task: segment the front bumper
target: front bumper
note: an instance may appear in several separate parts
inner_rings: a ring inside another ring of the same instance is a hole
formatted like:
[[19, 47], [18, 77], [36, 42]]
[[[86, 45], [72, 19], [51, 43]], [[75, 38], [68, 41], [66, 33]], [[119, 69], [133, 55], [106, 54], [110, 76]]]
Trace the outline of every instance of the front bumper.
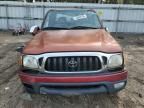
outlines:
[[[121, 72], [113, 73], [105, 75], [86, 76], [64, 76], [66, 77], [58, 76], [41, 76], [31, 75], [21, 72], [19, 74], [20, 77], [22, 82], [26, 88], [27, 91], [32, 93], [45, 94], [68, 94], [72, 95], [83, 94], [100, 93], [111, 93], [116, 92], [122, 89], [126, 86], [127, 78], [127, 71], [123, 71]], [[118, 84], [119, 86], [114, 86]]]

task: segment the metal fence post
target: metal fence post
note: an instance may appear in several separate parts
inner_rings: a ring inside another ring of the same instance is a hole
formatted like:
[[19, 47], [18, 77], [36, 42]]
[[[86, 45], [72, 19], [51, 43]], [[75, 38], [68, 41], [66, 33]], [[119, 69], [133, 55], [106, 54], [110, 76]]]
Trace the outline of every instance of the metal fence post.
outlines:
[[26, 18], [26, 19], [28, 23], [28, 25], [27, 23], [28, 27], [27, 29], [30, 27], [31, 23], [31, 10], [29, 5], [25, 5], [26, 13], [25, 12]]
[[43, 3], [43, 18], [44, 20], [45, 12], [45, 5]]
[[116, 35], [118, 32], [119, 21], [120, 9], [120, 5], [117, 9], [117, 13], [116, 26]]
[[9, 14], [8, 9], [8, 5], [6, 5], [6, 13], [7, 25], [7, 29], [11, 29], [9, 27]]

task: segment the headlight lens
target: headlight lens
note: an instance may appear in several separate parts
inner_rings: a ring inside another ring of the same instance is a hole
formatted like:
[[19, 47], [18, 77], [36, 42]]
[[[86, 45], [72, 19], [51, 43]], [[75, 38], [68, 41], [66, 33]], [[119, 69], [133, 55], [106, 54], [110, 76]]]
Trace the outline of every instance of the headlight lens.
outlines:
[[122, 66], [123, 62], [123, 58], [121, 54], [116, 54], [118, 55], [112, 55], [109, 59], [108, 64], [108, 68], [114, 68]]
[[38, 68], [38, 64], [37, 59], [33, 56], [29, 55], [25, 55], [24, 57], [23, 55], [23, 66], [25, 67], [37, 69]]

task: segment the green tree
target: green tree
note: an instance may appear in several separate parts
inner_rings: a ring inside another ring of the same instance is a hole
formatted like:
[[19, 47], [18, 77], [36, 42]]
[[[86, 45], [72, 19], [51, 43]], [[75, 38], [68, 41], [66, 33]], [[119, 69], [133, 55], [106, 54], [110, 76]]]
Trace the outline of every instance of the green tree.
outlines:
[[[116, 4], [120, 3], [127, 4], [144, 4], [144, 0], [105, 0], [105, 3]], [[86, 3], [97, 3], [103, 0], [49, 0], [47, 1], [54, 2], [73, 2]], [[8, 0], [11, 1], [23, 1], [25, 0]], [[45, 1], [45, 2], [48, 0], [35, 0], [38, 1]], [[31, 2], [34, 0], [26, 0], [26, 1]], [[1, 1], [8, 1], [6, 0], [0, 0]]]

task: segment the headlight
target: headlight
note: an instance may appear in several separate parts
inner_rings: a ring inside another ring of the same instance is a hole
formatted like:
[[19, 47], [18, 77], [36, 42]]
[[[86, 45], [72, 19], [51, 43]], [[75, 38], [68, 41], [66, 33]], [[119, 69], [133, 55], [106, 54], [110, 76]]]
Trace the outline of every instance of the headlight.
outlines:
[[109, 59], [108, 64], [108, 68], [114, 68], [122, 66], [123, 62], [123, 58], [121, 54], [116, 54], [118, 55], [112, 55]]
[[23, 66], [25, 67], [37, 69], [38, 68], [38, 64], [37, 60], [34, 56], [30, 55], [27, 55], [23, 56]]

